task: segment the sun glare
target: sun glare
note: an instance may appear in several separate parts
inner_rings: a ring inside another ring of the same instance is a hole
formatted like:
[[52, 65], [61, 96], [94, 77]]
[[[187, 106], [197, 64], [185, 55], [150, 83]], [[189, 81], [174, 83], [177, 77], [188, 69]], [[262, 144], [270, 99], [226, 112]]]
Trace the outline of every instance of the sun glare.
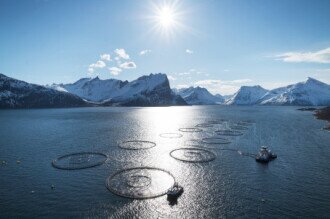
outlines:
[[171, 1], [163, 2], [163, 4], [155, 4], [155, 2], [151, 2], [151, 15], [147, 16], [147, 17], [151, 22], [153, 25], [149, 32], [154, 34], [155, 33], [160, 34], [166, 38], [169, 39], [174, 38], [175, 34], [176, 35], [184, 29], [186, 29], [182, 22], [184, 16], [183, 16], [185, 12], [181, 10], [181, 1], [177, 0], [175, 0]]
[[167, 6], [165, 6], [159, 10], [158, 20], [159, 20], [161, 26], [165, 28], [168, 28], [172, 26], [175, 20], [174, 20], [175, 18], [173, 10]]

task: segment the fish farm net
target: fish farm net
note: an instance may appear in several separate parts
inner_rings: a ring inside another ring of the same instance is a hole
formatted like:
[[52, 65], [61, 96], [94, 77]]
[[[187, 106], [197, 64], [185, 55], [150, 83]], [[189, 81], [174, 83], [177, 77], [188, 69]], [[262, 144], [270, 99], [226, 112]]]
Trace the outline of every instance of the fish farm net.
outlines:
[[221, 124], [229, 121], [225, 119], [214, 119], [216, 120], [211, 120], [206, 123], [211, 124]]
[[183, 135], [179, 133], [162, 133], [158, 136], [165, 138], [179, 138], [183, 137]]
[[85, 169], [101, 165], [107, 160], [107, 155], [106, 155], [102, 153], [94, 152], [81, 152], [77, 153], [73, 153], [62, 156], [59, 157], [53, 160], [52, 163], [53, 167], [60, 169], [69, 170]]
[[136, 167], [122, 170], [108, 177], [106, 181], [106, 186], [108, 190], [117, 195], [128, 198], [139, 199], [155, 198], [166, 194], [169, 188], [173, 186], [175, 182], [174, 176], [169, 172], [165, 170], [157, 168], [149, 167]]
[[229, 125], [230, 129], [235, 130], [248, 130], [249, 128], [245, 126], [241, 125], [230, 125], [230, 127]]
[[243, 135], [243, 133], [239, 131], [234, 130], [230, 130], [225, 129], [221, 130], [218, 130], [214, 132], [218, 134], [218, 135], [229, 136], [239, 136]]
[[181, 148], [173, 150], [170, 152], [170, 156], [178, 160], [188, 162], [195, 162], [193, 163], [202, 162], [208, 162], [214, 160], [216, 157], [216, 155], [212, 152], [208, 150], [197, 148]]
[[236, 123], [239, 125], [248, 126], [254, 124], [255, 122], [251, 120], [243, 120], [245, 121], [240, 121]]
[[214, 124], [210, 123], [200, 123], [202, 124], [198, 124], [194, 127], [205, 128], [210, 128], [214, 126]]
[[208, 138], [203, 138], [202, 141], [203, 143], [208, 144], [227, 144], [231, 143], [227, 138], [215, 137], [210, 137]]
[[179, 131], [184, 132], [199, 132], [204, 131], [202, 129], [198, 128], [180, 128]]
[[156, 144], [155, 142], [139, 140], [132, 140], [128, 141], [120, 142], [118, 146], [123, 149], [130, 150], [138, 150], [149, 149], [156, 146]]

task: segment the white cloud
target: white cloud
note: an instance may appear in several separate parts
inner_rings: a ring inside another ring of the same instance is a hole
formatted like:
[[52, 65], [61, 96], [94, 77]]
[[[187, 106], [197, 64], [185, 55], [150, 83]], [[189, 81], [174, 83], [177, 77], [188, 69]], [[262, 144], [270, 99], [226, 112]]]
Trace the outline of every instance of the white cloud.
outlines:
[[111, 57], [110, 54], [101, 54], [100, 57], [101, 60], [107, 61], [111, 61]]
[[187, 88], [190, 86], [186, 84], [178, 84], [180, 85], [176, 85], [175, 88], [179, 89], [183, 88]]
[[149, 53], [151, 53], [151, 50], [148, 49], [140, 51], [139, 55], [141, 56], [146, 55]]
[[192, 54], [194, 53], [195, 52], [189, 49], [186, 49], [186, 53], [191, 54]]
[[170, 75], [169, 75], [166, 77], [170, 80], [175, 81], [177, 78], [174, 77]]
[[190, 75], [190, 72], [180, 72], [182, 73], [179, 73], [177, 74], [181, 76], [186, 75]]
[[107, 69], [109, 70], [111, 74], [117, 76], [115, 75], [119, 75], [120, 71], [121, 73], [122, 71], [123, 70], [117, 67], [111, 67]]
[[121, 49], [123, 48], [119, 49], [115, 49], [114, 51], [117, 56], [123, 59], [129, 59], [129, 55], [126, 53], [125, 49]]
[[281, 60], [285, 62], [304, 62], [323, 63], [330, 63], [330, 47], [325, 49], [314, 52], [288, 52], [281, 54], [277, 55], [276, 58], [277, 60]]
[[252, 80], [250, 79], [240, 79], [236, 80], [225, 81], [221, 80], [203, 80], [195, 82], [195, 86], [199, 86], [204, 87], [214, 94], [220, 93], [222, 95], [226, 95], [235, 93], [242, 85], [246, 85], [252, 82]]
[[125, 69], [133, 69], [137, 67], [135, 63], [131, 61], [129, 62], [125, 62], [119, 65], [121, 66], [118, 67]]
[[88, 68], [88, 71], [89, 75], [93, 74], [94, 72], [94, 68], [90, 68], [92, 67]]
[[90, 65], [89, 64], [89, 68], [103, 68], [107, 65], [104, 63], [105, 62], [100, 60], [95, 63]]

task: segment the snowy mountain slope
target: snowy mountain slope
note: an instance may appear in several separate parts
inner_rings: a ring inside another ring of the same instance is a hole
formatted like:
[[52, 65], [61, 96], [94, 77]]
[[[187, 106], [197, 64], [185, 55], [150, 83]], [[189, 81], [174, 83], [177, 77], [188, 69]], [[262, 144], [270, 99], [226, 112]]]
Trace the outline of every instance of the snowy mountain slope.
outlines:
[[64, 92], [56, 91], [56, 90], [18, 80], [8, 77], [0, 73], [0, 108], [28, 108], [51, 107], [72, 107], [85, 106], [89, 104], [79, 97], [75, 95]]
[[260, 99], [262, 97], [269, 91], [265, 89], [258, 85], [254, 86], [243, 86], [231, 97], [226, 101], [226, 104], [231, 105], [253, 105], [257, 103]]
[[166, 74], [157, 73], [159, 74], [152, 74], [145, 76], [140, 77], [132, 82], [129, 82], [119, 90], [115, 97], [105, 102], [104, 104], [109, 105], [136, 106], [157, 106], [180, 105], [188, 105], [181, 96], [175, 94], [170, 88], [169, 82]]
[[209, 105], [220, 104], [224, 102], [224, 98], [220, 95], [212, 95], [207, 89], [199, 87], [188, 87], [190, 88], [185, 88], [173, 90], [175, 92], [181, 96], [188, 104], [195, 105]]
[[271, 90], [264, 95], [258, 102], [259, 104], [266, 105], [310, 105], [315, 106], [320, 105], [318, 106], [326, 105], [326, 106], [330, 105], [330, 85], [324, 83], [312, 78], [308, 78], [305, 82], [301, 82], [291, 85]]
[[70, 93], [74, 94], [84, 99], [91, 101], [99, 102], [118, 96], [118, 91], [129, 82], [125, 81], [124, 82], [115, 79], [101, 80], [97, 77], [95, 78], [83, 78], [72, 84], [53, 84], [51, 87], [57, 90], [62, 91], [66, 91]]
[[63, 90], [77, 95], [87, 100], [101, 103], [105, 105], [149, 106], [166, 105], [186, 105], [186, 102], [181, 97], [176, 95], [171, 91], [166, 74], [162, 74], [152, 74], [145, 76], [143, 76], [131, 82], [118, 80], [114, 79], [102, 80], [97, 77], [93, 79], [89, 78], [83, 78], [72, 84], [68, 84], [52, 85], [53, 88], [57, 90]]
[[230, 94], [232, 95], [223, 95], [222, 97], [224, 98], [224, 102], [226, 102], [226, 101], [234, 96], [234, 94]]

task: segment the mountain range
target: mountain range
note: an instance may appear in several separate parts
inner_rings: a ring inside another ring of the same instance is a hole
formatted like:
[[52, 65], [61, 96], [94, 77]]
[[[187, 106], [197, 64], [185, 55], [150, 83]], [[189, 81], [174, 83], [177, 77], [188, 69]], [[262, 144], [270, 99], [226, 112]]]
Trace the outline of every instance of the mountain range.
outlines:
[[113, 79], [103, 80], [97, 77], [93, 78], [83, 78], [73, 83], [67, 84], [55, 84], [43, 86], [29, 83], [8, 77], [0, 73], [0, 108], [32, 108], [65, 107], [100, 106], [160, 106], [183, 105], [212, 105], [216, 104], [235, 105], [293, 105], [330, 106], [330, 85], [309, 77], [306, 81], [270, 90], [265, 89], [258, 85], [254, 86], [242, 86], [235, 94], [231, 95], [223, 96], [219, 94], [213, 95], [206, 88], [198, 87], [193, 87], [178, 89], [171, 89], [168, 78], [166, 74], [158, 73], [140, 77], [130, 82]]
[[215, 95], [212, 95], [206, 88], [196, 87], [188, 87], [190, 88], [174, 89], [173, 90], [174, 92], [182, 97], [188, 104], [193, 105], [209, 105], [220, 104], [224, 103], [225, 99], [219, 94]]
[[259, 86], [243, 86], [230, 98], [224, 104], [233, 105], [289, 105], [312, 106], [330, 106], [330, 85], [309, 77], [306, 81], [270, 90], [267, 90]]

